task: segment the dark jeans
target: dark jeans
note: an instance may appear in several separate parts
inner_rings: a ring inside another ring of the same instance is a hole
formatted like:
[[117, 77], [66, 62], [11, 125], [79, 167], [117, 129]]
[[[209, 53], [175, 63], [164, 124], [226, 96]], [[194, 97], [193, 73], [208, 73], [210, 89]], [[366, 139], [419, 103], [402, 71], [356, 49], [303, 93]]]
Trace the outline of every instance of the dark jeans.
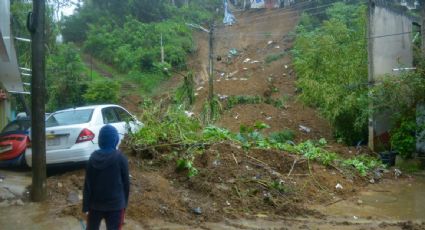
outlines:
[[114, 211], [104, 211], [90, 210], [88, 215], [87, 222], [87, 230], [98, 230], [102, 219], [105, 219], [107, 229], [110, 230], [121, 230], [124, 220], [124, 214], [125, 210], [123, 208], [122, 210]]

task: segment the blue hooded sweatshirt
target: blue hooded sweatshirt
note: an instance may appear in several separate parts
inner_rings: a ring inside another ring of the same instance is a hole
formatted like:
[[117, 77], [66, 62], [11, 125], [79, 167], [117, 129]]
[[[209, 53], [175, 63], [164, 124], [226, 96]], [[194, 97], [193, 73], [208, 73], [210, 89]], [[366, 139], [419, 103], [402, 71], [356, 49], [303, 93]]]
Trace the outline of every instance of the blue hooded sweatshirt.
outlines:
[[129, 179], [128, 162], [124, 155], [120, 151], [116, 149], [119, 141], [119, 137], [116, 128], [110, 125], [106, 125], [101, 128], [99, 135], [98, 142], [100, 149], [92, 153], [87, 166], [83, 194], [83, 212], [88, 212], [89, 210], [106, 211], [117, 211], [127, 207], [129, 194]]

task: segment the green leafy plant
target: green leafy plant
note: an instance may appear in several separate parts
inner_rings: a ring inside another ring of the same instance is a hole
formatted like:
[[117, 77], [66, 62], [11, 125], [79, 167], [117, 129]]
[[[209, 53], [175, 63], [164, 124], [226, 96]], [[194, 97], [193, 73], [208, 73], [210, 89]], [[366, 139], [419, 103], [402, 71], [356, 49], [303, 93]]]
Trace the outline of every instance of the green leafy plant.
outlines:
[[283, 51], [285, 52], [275, 53], [277, 54], [271, 54], [266, 57], [265, 61], [268, 65], [269, 64], [282, 58], [287, 55], [287, 52]]
[[104, 81], [100, 82], [94, 82], [91, 84], [89, 86], [86, 93], [83, 96], [85, 100], [89, 103], [95, 104], [106, 103], [117, 103], [119, 99], [119, 96], [120, 86], [117, 82], [113, 81]]
[[270, 141], [274, 143], [280, 143], [284, 144], [288, 142], [289, 141], [293, 141], [295, 137], [295, 133], [292, 130], [286, 129], [285, 130], [278, 132], [271, 133], [269, 137]]
[[188, 170], [188, 176], [189, 178], [195, 176], [199, 173], [198, 169], [195, 167], [194, 166], [192, 161], [187, 159], [178, 159], [177, 162], [177, 170], [179, 171]]
[[178, 104], [186, 104], [191, 105], [194, 103], [195, 99], [194, 89], [195, 85], [192, 72], [190, 72], [184, 77], [184, 81], [183, 83], [176, 91], [176, 100]]
[[[366, 22], [366, 9], [364, 5], [351, 5], [340, 2], [335, 4], [326, 11], [326, 20], [320, 15], [316, 16], [302, 16], [302, 23], [297, 29], [297, 35], [294, 48], [292, 52], [294, 59], [294, 67], [298, 77], [297, 86], [300, 90], [300, 98], [304, 103], [317, 108], [325, 118], [329, 120], [334, 129], [335, 137], [343, 139], [348, 145], [366, 139], [367, 133], [368, 104], [367, 71], [367, 54], [365, 34]], [[319, 23], [314, 19], [322, 19]]]
[[215, 97], [211, 100], [213, 101], [206, 101], [203, 105], [201, 113], [201, 120], [204, 124], [208, 124], [212, 123], [216, 121], [220, 118], [222, 111], [223, 111], [222, 106], [220, 102], [217, 97]]

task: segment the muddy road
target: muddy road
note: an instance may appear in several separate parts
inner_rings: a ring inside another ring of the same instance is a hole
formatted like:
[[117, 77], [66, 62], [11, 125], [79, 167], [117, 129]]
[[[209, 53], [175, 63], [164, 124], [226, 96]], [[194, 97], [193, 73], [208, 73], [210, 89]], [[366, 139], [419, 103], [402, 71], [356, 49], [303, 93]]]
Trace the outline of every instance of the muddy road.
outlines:
[[[128, 217], [124, 229], [348, 229], [425, 229], [425, 175], [418, 174], [397, 179], [386, 179], [376, 184], [371, 184], [362, 189], [358, 194], [338, 201], [314, 205], [310, 208], [317, 211], [316, 215], [305, 217], [290, 217], [272, 218], [265, 214], [258, 213], [247, 218], [226, 218], [217, 222], [196, 222], [200, 217], [196, 215], [192, 215], [194, 222], [187, 224], [168, 221], [160, 216], [147, 220], [139, 221]], [[41, 204], [27, 202], [25, 189], [30, 183], [30, 171], [18, 172], [1, 170], [0, 174], [3, 179], [0, 185], [0, 191], [7, 190], [12, 191], [16, 197], [0, 201], [0, 219], [1, 229], [73, 229], [77, 230], [84, 229], [84, 222], [75, 215], [67, 215], [62, 211], [71, 205], [54, 205], [49, 202]], [[79, 174], [82, 170], [76, 170], [64, 178], [69, 179], [69, 175]]]

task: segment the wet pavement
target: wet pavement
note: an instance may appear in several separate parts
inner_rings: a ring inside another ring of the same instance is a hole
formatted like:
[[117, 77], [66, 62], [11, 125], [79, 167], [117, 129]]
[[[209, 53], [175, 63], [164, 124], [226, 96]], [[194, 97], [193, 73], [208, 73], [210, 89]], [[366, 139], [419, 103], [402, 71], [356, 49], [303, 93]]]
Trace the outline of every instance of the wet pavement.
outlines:
[[419, 175], [409, 179], [397, 180], [387, 180], [378, 184], [371, 184], [362, 192], [356, 197], [347, 200], [343, 200], [332, 205], [319, 207], [317, 209], [326, 215], [350, 217], [354, 219], [359, 218], [393, 220], [400, 220], [425, 221], [425, 176]]

